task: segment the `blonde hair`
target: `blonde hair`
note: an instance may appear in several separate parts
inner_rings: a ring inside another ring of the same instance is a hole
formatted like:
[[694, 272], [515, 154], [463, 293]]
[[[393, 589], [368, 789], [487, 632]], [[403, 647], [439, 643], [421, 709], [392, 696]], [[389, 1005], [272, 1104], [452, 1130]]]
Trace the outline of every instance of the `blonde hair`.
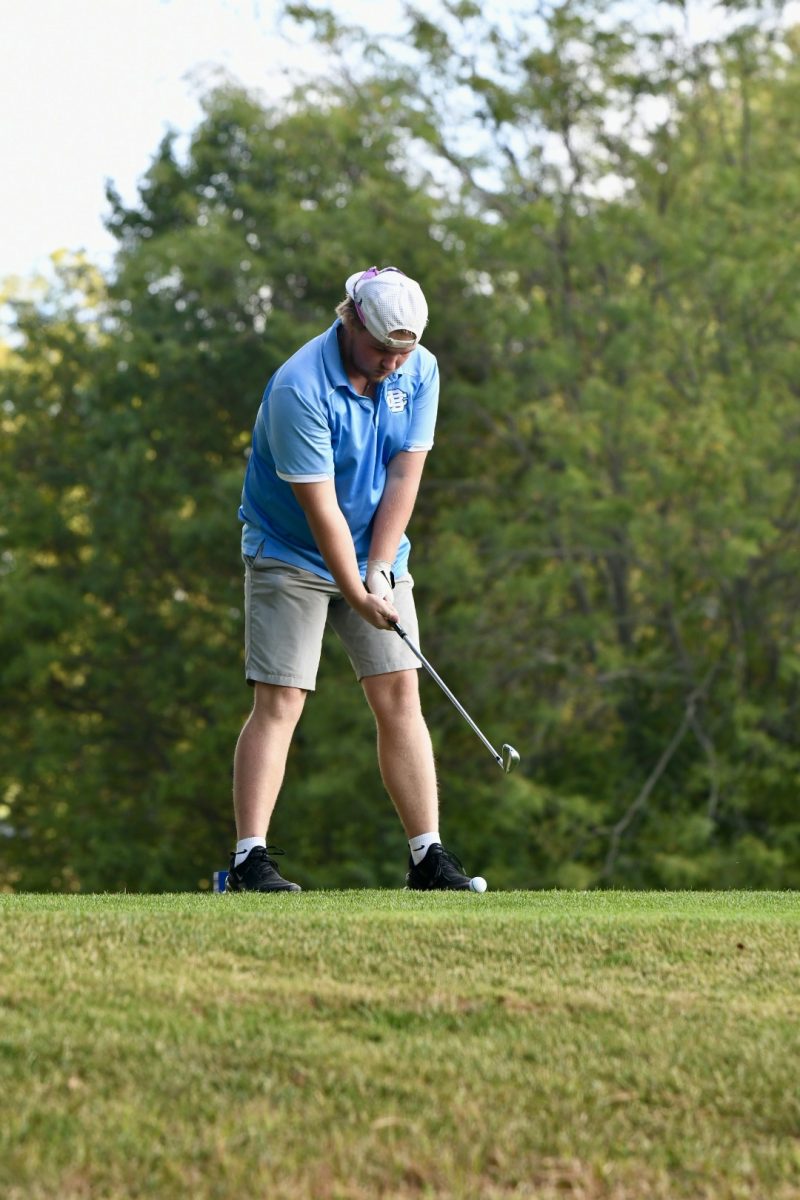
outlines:
[[341, 319], [344, 326], [348, 331], [356, 331], [365, 328], [357, 312], [353, 298], [347, 295], [336, 307], [335, 311], [337, 316]]

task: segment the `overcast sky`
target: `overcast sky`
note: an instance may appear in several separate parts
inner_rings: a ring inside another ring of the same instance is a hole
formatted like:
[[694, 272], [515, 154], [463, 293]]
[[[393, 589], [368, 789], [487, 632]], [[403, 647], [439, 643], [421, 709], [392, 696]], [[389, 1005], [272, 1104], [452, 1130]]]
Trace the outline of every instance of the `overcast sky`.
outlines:
[[[103, 227], [105, 179], [111, 179], [126, 201], [134, 201], [138, 182], [168, 128], [188, 134], [201, 119], [198, 97], [206, 90], [215, 69], [223, 69], [270, 100], [284, 93], [287, 68], [314, 68], [313, 49], [298, 42], [293, 54], [277, 33], [275, 0], [0, 0], [0, 170], [0, 281], [13, 274], [25, 278], [48, 269], [50, 254], [58, 249], [85, 250], [94, 263], [108, 267], [114, 243]], [[328, 6], [349, 21], [378, 31], [400, 26], [401, 0], [327, 0]], [[694, 0], [691, 9], [696, 33], [701, 36], [711, 0]]]

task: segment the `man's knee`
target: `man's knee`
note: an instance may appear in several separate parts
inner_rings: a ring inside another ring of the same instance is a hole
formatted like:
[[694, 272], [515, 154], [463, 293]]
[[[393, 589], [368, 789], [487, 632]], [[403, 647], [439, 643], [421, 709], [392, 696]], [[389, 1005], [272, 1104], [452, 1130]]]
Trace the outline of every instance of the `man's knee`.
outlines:
[[296, 724], [302, 713], [307, 692], [299, 688], [257, 682], [254, 686], [254, 694], [253, 716], [257, 721], [270, 722], [275, 721]]
[[416, 716], [420, 709], [418, 678], [418, 671], [413, 669], [363, 678], [362, 684], [369, 704], [379, 724], [382, 720], [395, 721], [405, 716]]

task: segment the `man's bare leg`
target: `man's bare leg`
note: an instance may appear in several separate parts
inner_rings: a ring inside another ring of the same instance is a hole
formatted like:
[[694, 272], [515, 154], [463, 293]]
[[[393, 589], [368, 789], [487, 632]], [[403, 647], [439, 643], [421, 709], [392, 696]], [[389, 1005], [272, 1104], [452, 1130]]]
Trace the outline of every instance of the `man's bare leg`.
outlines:
[[363, 678], [362, 683], [365, 694], [376, 719], [378, 743], [378, 761], [384, 784], [395, 806], [408, 838], [438, 829], [438, 792], [433, 751], [429, 732], [420, 707], [417, 670], [412, 669]]
[[233, 798], [237, 838], [265, 837], [283, 780], [290, 743], [302, 711], [307, 693], [301, 689], [256, 682], [253, 709], [239, 736], [234, 758]]

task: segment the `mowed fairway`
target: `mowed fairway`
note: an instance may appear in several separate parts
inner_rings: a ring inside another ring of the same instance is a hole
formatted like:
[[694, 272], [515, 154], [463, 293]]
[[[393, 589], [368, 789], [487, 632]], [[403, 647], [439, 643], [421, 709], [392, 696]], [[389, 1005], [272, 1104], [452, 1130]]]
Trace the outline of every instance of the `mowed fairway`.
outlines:
[[790, 893], [488, 893], [483, 896], [356, 891], [270, 896], [1, 897], [0, 1192], [7, 1200], [264, 1197], [274, 1200], [536, 1197], [542, 1199], [800, 1198], [800, 896]]

